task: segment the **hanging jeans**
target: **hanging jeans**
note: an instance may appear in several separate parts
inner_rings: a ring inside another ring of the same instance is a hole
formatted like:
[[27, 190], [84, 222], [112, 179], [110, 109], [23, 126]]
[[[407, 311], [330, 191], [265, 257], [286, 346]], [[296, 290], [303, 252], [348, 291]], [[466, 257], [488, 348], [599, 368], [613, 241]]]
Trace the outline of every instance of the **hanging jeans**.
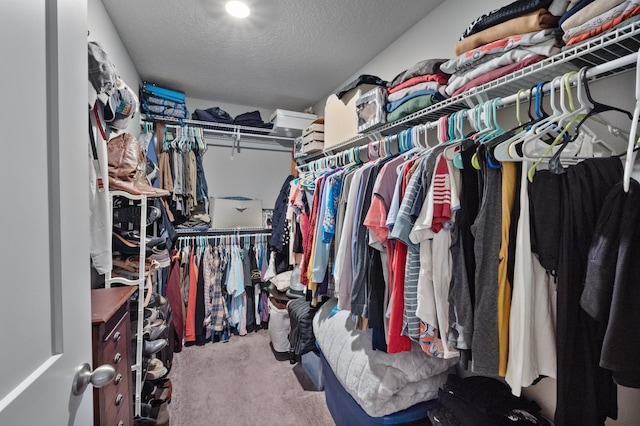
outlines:
[[197, 167], [196, 176], [196, 199], [198, 203], [205, 202], [208, 198], [208, 188], [204, 172], [202, 161], [202, 156], [197, 152], [195, 156], [196, 160], [196, 169]]

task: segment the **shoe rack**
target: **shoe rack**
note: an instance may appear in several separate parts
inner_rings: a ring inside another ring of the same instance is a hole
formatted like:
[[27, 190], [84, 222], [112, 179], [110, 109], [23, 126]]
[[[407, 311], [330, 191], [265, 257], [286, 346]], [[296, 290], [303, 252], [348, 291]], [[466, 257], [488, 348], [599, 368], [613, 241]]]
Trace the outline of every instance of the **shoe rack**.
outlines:
[[113, 277], [111, 271], [107, 272], [105, 280], [105, 287], [110, 288], [112, 284], [121, 284], [138, 287], [137, 310], [137, 322], [135, 363], [131, 367], [132, 372], [135, 372], [134, 401], [134, 415], [139, 416], [141, 412], [142, 377], [143, 373], [142, 358], [144, 307], [145, 264], [146, 248], [145, 242], [146, 234], [147, 195], [135, 195], [122, 191], [109, 191], [109, 197], [110, 205], [113, 206], [113, 201], [114, 197], [119, 196], [131, 200], [139, 201], [140, 209], [140, 227], [139, 236], [140, 236], [138, 268], [138, 278], [134, 280], [121, 277]]

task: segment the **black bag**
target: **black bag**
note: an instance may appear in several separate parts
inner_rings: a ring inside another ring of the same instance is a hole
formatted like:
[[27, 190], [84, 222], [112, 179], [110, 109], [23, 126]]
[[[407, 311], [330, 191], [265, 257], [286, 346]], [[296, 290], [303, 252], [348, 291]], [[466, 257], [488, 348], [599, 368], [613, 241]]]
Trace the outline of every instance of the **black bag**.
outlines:
[[536, 403], [525, 398], [513, 396], [507, 385], [493, 378], [478, 376], [463, 378], [450, 374], [446, 383], [440, 391], [438, 400], [441, 405], [446, 408], [463, 424], [471, 424], [479, 426], [524, 425], [551, 426], [550, 422], [540, 415], [540, 408]]
[[287, 308], [290, 318], [291, 329], [289, 337], [291, 348], [292, 362], [297, 362], [302, 355], [315, 349], [315, 338], [312, 324], [314, 315], [317, 311], [318, 307], [311, 307], [310, 303], [303, 298], [298, 298], [288, 303]]

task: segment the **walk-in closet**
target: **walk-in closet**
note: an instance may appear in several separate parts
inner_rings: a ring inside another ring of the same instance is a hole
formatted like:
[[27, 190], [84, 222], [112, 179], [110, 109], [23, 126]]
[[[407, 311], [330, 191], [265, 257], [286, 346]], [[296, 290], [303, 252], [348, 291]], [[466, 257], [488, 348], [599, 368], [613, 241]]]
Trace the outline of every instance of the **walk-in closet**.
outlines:
[[6, 141], [0, 160], [4, 202], [0, 215], [5, 248], [0, 259], [5, 294], [0, 300], [0, 425], [192, 426], [309, 425], [318, 426], [389, 425], [462, 426], [525, 425], [635, 426], [640, 424], [640, 261], [640, 131], [640, 0], [408, 0], [404, 1], [216, 0], [7, 0], [0, 5], [0, 52], [5, 61], [0, 80], [0, 121]]

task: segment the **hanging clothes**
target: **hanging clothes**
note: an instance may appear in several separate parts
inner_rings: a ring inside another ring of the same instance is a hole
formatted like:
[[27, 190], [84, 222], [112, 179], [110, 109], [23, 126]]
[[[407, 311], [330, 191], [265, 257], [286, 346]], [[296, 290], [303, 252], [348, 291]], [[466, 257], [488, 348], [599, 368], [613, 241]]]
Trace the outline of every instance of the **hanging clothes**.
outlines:
[[206, 314], [205, 324], [212, 334], [212, 339], [215, 334], [228, 330], [230, 317], [226, 305], [223, 292], [220, 250], [218, 247], [209, 246], [206, 247], [204, 262], [205, 290], [205, 300]]
[[187, 310], [187, 315], [185, 329], [185, 340], [188, 344], [196, 341], [196, 310], [198, 271], [196, 263], [194, 250], [190, 250], [189, 257], [189, 292]]

